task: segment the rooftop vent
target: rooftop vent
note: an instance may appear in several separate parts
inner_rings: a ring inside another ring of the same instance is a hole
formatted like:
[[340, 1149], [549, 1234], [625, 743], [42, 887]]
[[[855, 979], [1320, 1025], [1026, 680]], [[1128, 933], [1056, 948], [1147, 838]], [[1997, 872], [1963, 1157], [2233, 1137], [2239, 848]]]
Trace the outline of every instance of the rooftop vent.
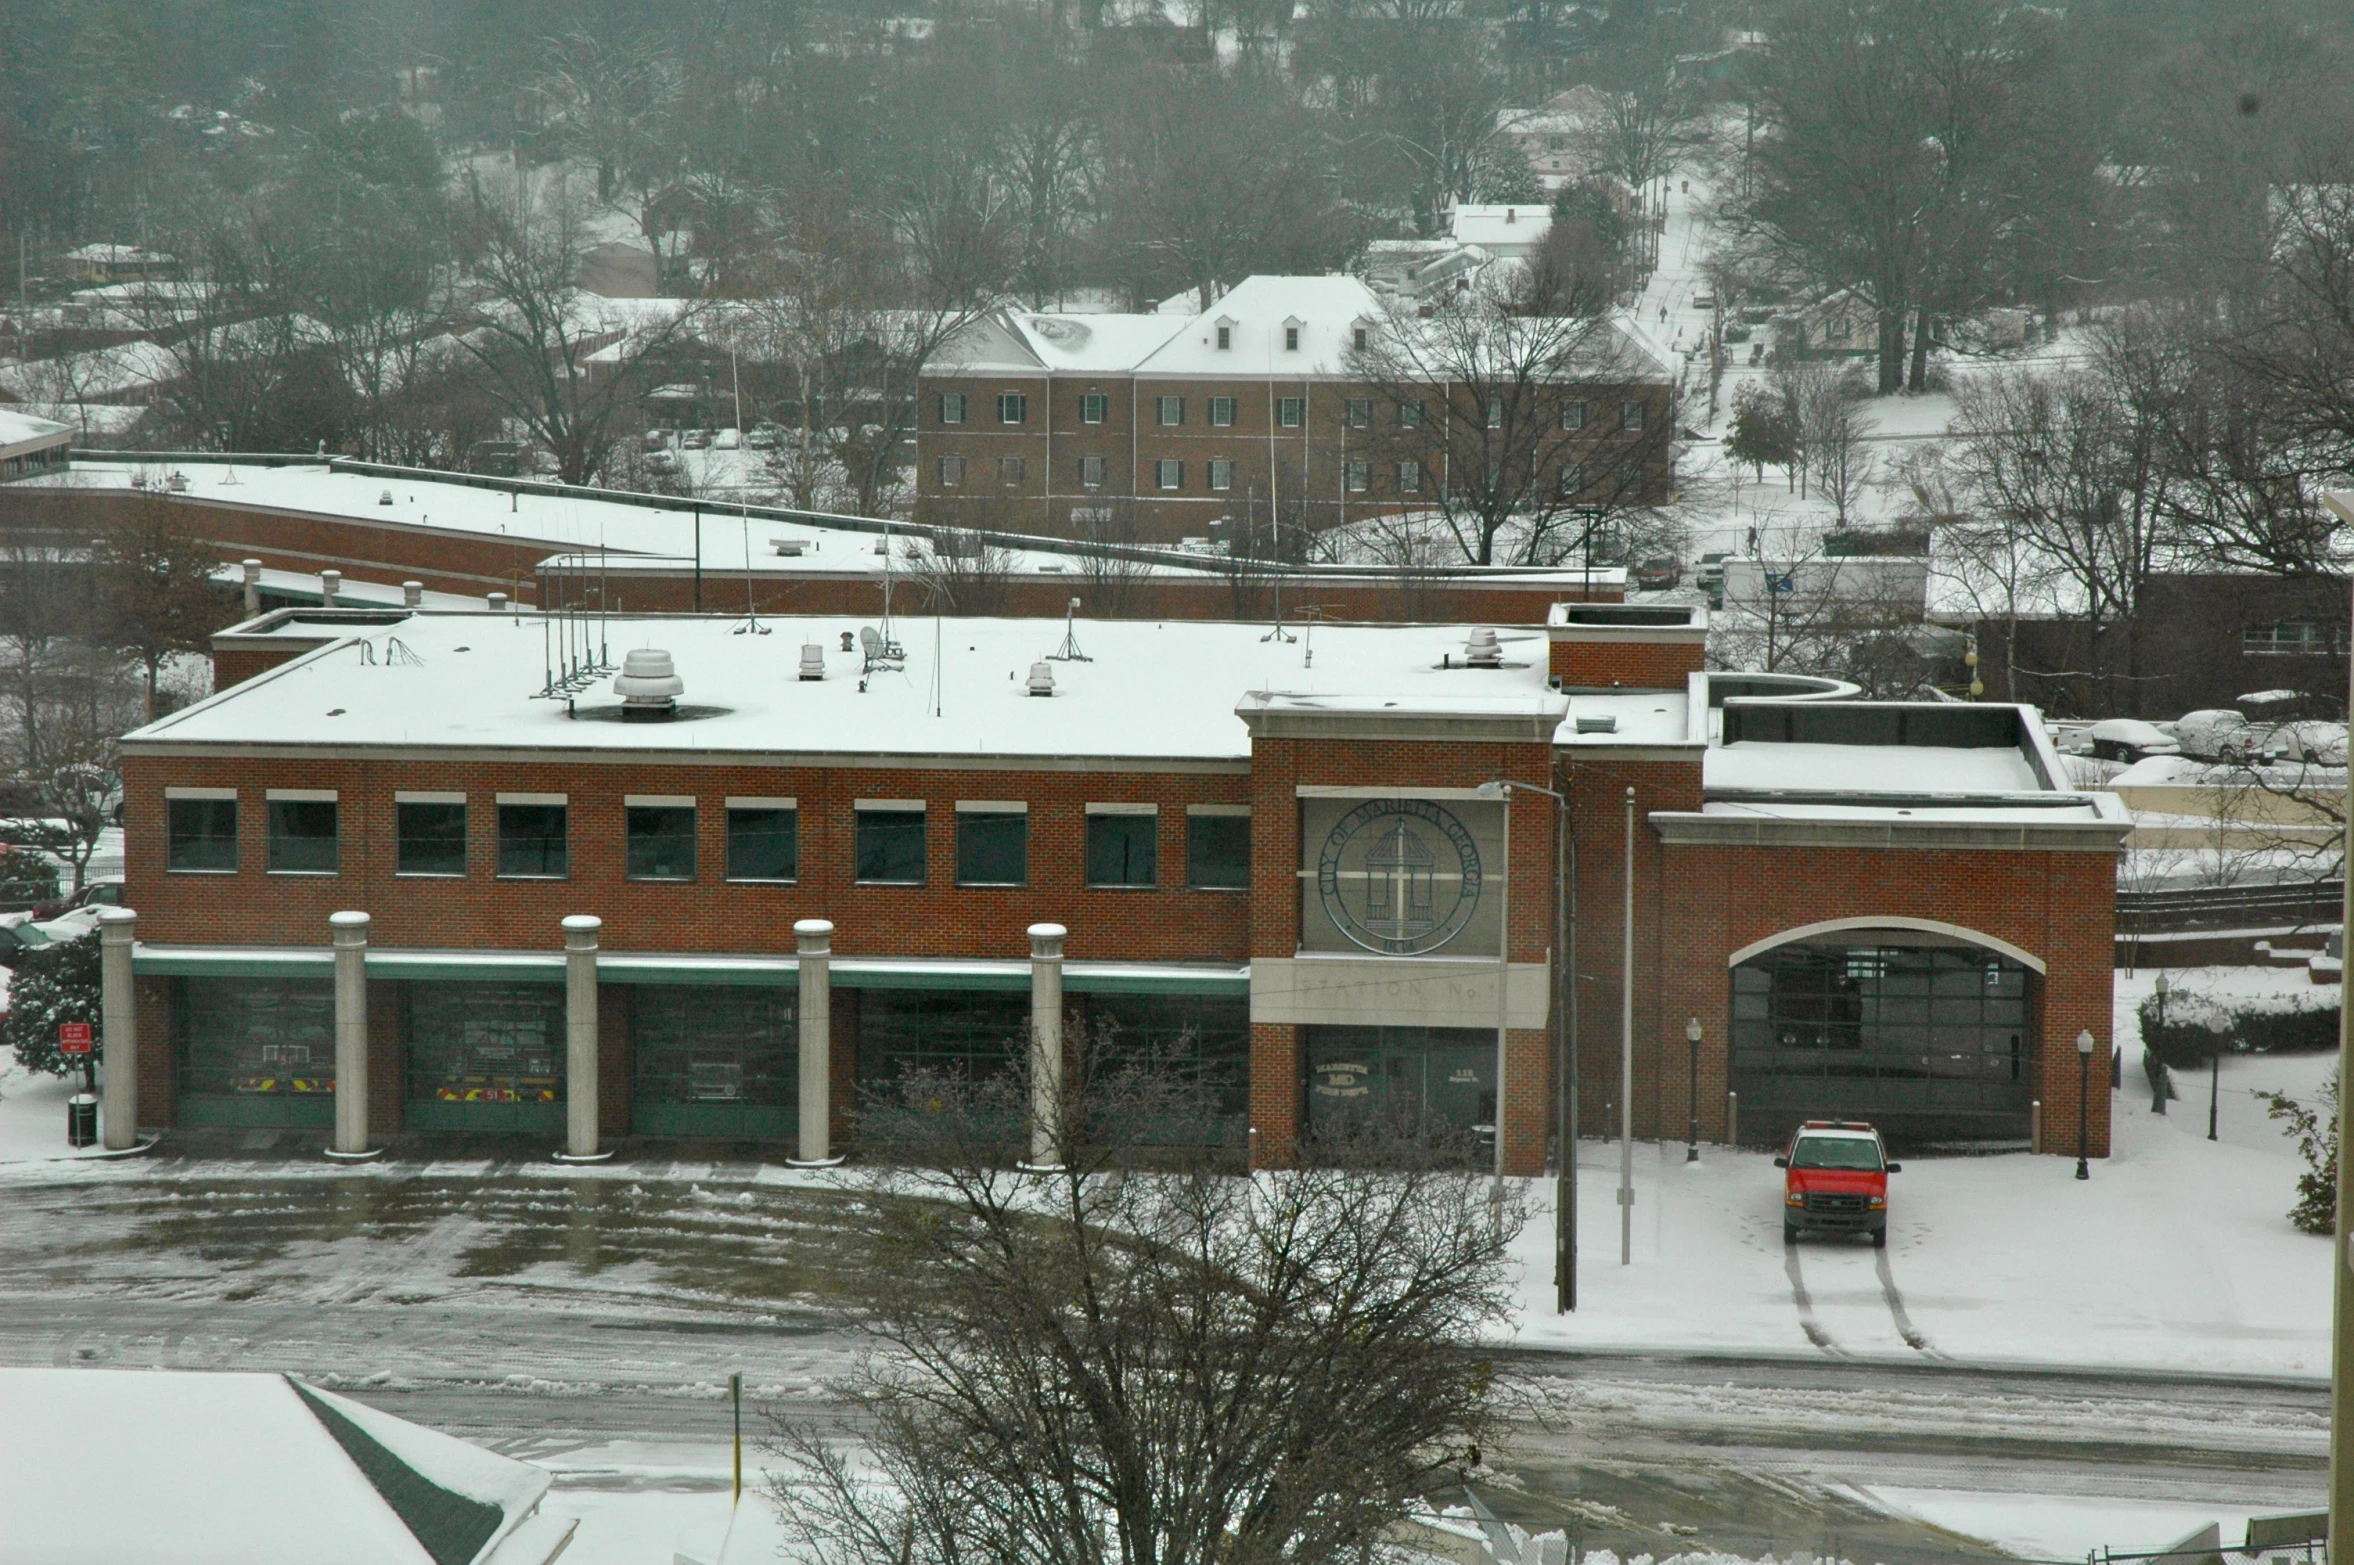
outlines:
[[381, 506], [391, 506], [395, 503], [392, 491], [387, 488], [382, 490], [377, 503]]
[[507, 593], [494, 591], [486, 594], [486, 601], [489, 611], [495, 613], [502, 612], [508, 607], [509, 597]]
[[1493, 668], [1502, 667], [1503, 652], [1497, 632], [1493, 628], [1481, 627], [1473, 630], [1467, 641], [1464, 657], [1467, 666]]
[[622, 671], [614, 681], [614, 691], [623, 697], [623, 721], [667, 721], [674, 715], [678, 696], [683, 692], [683, 681], [676, 672], [671, 654], [663, 649], [640, 648], [626, 652]]
[[818, 642], [807, 642], [801, 647], [798, 678], [802, 681], [819, 681], [825, 677], [825, 650]]
[[1582, 715], [1576, 718], [1576, 732], [1580, 734], [1614, 734], [1617, 730], [1617, 717], [1611, 714], [1601, 715]]
[[780, 556], [797, 558], [805, 555], [807, 544], [805, 540], [798, 539], [778, 538], [773, 541], [775, 553]]
[[421, 582], [410, 580], [402, 583], [404, 607], [417, 608], [422, 606], [423, 587]]
[[1050, 664], [1044, 660], [1033, 663], [1027, 682], [1028, 695], [1035, 697], [1052, 697], [1055, 691], [1055, 678]]

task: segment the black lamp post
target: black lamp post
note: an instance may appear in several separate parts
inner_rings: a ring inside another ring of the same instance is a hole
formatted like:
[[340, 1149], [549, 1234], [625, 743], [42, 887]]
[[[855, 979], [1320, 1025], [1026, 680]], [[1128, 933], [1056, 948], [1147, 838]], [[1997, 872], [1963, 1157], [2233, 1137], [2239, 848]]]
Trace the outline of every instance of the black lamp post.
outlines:
[[2075, 1041], [2080, 1060], [2079, 1118], [2078, 1155], [2075, 1177], [2081, 1181], [2089, 1178], [2087, 1155], [2089, 1136], [2089, 1064], [2096, 1045], [2095, 1040], [2088, 1028], [2080, 1031]]
[[[2167, 1111], [2167, 1101], [2170, 1094], [2170, 1079], [2163, 1074], [2153, 1073], [2153, 1112], [2163, 1116]], [[2157, 1003], [2157, 1024], [2162, 1033], [2166, 1025], [2165, 1010], [2171, 984], [2162, 970], [2155, 980], [2154, 992]]]
[[2218, 1140], [2217, 1127], [2219, 1090], [2220, 1039], [2217, 1049], [2210, 1059], [2210, 1110], [2207, 1137], [2211, 1142]]
[[1690, 1049], [1690, 1075], [1689, 1080], [1690, 1096], [1687, 1162], [1696, 1162], [1698, 1158], [1697, 1146], [1698, 1134], [1697, 1093], [1700, 1058], [1700, 1046], [1703, 1034], [1702, 1026], [1695, 1016], [1688, 1021], [1685, 1033]]

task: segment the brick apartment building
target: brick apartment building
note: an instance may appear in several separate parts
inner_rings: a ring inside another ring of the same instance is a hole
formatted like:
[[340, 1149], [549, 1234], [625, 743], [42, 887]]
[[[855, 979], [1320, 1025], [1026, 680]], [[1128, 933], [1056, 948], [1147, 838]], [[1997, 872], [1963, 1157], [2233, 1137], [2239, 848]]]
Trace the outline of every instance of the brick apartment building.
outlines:
[[[126, 908], [107, 925], [109, 1141], [146, 1126], [324, 1129], [348, 1106], [338, 1143], [457, 1131], [524, 1133], [590, 1153], [620, 1137], [697, 1137], [813, 1156], [855, 1135], [856, 1096], [914, 1064], [990, 1069], [1037, 1026], [1181, 1049], [1222, 1093], [1218, 1139], [1272, 1162], [1323, 1127], [1369, 1110], [1495, 1127], [1511, 1170], [1538, 1171], [1554, 1130], [1555, 1060], [1575, 1057], [1586, 1133], [1616, 1124], [1624, 976], [1637, 1137], [1725, 1136], [1769, 1140], [1805, 1114], [1870, 1115], [1902, 1139], [2024, 1139], [2037, 1100], [2055, 1150], [2074, 1151], [2087, 1033], [2106, 1075], [2114, 851], [2128, 823], [2106, 796], [2073, 793], [2030, 710], [1863, 702], [1828, 680], [1702, 673], [1699, 611], [1565, 603], [1543, 628], [1313, 626], [975, 619], [872, 647], [846, 617], [776, 621], [765, 638], [722, 616], [567, 624], [520, 612], [385, 614], [125, 738]], [[610, 673], [556, 687], [573, 656], [662, 648], [618, 698]], [[2107, 1091], [2085, 1105], [2091, 1152], [2107, 1150]]]
[[[1061, 536], [1123, 535], [1159, 542], [1263, 538], [1285, 529], [1320, 531], [1379, 516], [1428, 510], [1457, 463], [1472, 461], [1482, 401], [1529, 393], [1502, 370], [1494, 387], [1470, 379], [1427, 387], [1365, 379], [1363, 353], [1381, 332], [1414, 328], [1394, 320], [1366, 284], [1349, 276], [1254, 276], [1196, 316], [999, 313], [974, 324], [927, 363], [919, 379], [917, 520]], [[1536, 451], [1569, 501], [1601, 507], [1665, 504], [1672, 491], [1672, 375], [1622, 326], [1601, 323], [1578, 363], [1595, 376], [1538, 388], [1545, 406], [1514, 415], [1544, 418], [1549, 432]]]

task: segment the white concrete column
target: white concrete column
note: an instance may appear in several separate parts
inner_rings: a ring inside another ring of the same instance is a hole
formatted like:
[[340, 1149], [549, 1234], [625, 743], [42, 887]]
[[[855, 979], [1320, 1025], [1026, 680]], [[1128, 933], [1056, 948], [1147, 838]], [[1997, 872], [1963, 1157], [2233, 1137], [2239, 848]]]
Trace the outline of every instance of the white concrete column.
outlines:
[[831, 1073], [830, 960], [833, 923], [820, 919], [806, 919], [795, 923], [798, 954], [798, 1162], [812, 1165], [833, 1162], [830, 1151], [830, 1077]]
[[241, 561], [245, 618], [258, 617], [261, 612], [261, 598], [260, 589], [262, 562], [256, 558], [248, 558]]
[[368, 1087], [369, 1055], [367, 984], [365, 962], [371, 916], [364, 911], [343, 911], [330, 915], [333, 962], [335, 1021], [335, 1110], [334, 1151], [347, 1155], [365, 1154], [369, 1140]]
[[565, 941], [567, 1001], [567, 1153], [574, 1158], [593, 1158], [598, 1154], [599, 1097], [599, 1047], [597, 965], [601, 919], [590, 915], [572, 915], [561, 920]]
[[135, 987], [132, 962], [136, 914], [130, 909], [110, 907], [99, 910], [102, 970], [101, 1016], [104, 1074], [101, 1111], [103, 1143], [108, 1151], [125, 1151], [137, 1145], [139, 1067]]
[[1042, 923], [1029, 926], [1032, 975], [1031, 1059], [1031, 1163], [1043, 1168], [1058, 1164], [1056, 1128], [1061, 1119], [1064, 1082], [1063, 997], [1063, 961], [1067, 929], [1060, 924]]

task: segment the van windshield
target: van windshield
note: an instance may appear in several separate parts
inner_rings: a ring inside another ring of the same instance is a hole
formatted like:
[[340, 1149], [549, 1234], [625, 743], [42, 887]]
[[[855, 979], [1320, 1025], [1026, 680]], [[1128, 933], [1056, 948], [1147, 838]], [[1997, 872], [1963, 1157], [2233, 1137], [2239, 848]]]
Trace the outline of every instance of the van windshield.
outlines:
[[1804, 1169], [1876, 1171], [1883, 1167], [1880, 1151], [1875, 1142], [1861, 1138], [1833, 1137], [1801, 1137], [1791, 1158], [1792, 1167]]

